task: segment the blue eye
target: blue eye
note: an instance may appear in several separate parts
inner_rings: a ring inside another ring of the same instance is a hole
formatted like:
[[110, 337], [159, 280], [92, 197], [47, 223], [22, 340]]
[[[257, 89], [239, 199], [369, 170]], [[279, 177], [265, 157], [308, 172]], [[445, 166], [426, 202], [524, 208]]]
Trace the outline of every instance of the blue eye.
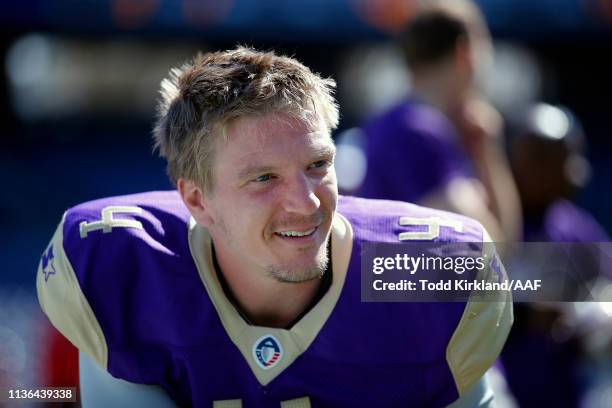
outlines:
[[310, 167], [308, 168], [312, 169], [324, 167], [327, 165], [328, 161], [326, 160], [320, 160], [318, 161], [314, 162], [308, 166]]
[[260, 182], [265, 182], [271, 180], [273, 176], [270, 174], [265, 174], [261, 175], [252, 180], [253, 182], [262, 183]]

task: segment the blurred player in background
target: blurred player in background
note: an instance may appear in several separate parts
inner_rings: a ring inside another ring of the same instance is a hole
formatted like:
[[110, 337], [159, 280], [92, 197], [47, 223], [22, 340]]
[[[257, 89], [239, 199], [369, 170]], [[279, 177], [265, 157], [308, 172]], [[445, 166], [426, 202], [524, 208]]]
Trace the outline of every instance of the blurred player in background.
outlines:
[[591, 168], [585, 156], [586, 141], [582, 126], [576, 116], [569, 109], [541, 103], [527, 107], [516, 122], [509, 125], [512, 130], [509, 146], [510, 163], [517, 184], [524, 213], [524, 241], [577, 242], [608, 242], [609, 238], [602, 226], [587, 212], [571, 202], [577, 191], [587, 183], [591, 172]]
[[[44, 256], [38, 274], [37, 286], [41, 306], [52, 322], [80, 351], [80, 379], [83, 406], [201, 406], [370, 407], [417, 406], [490, 407], [494, 401], [483, 375], [498, 356], [512, 321], [511, 303], [503, 292], [499, 302], [362, 303], [360, 299], [362, 243], [400, 241], [400, 233], [415, 229], [400, 222], [400, 216], [437, 223], [446, 218], [460, 230], [435, 224], [433, 242], [483, 242], [488, 236], [479, 223], [466, 217], [398, 202], [338, 197], [334, 165], [335, 148], [330, 133], [338, 123], [338, 111], [332, 94], [334, 81], [319, 77], [294, 59], [242, 48], [227, 51], [206, 54], [175, 70], [162, 83], [162, 99], [155, 136], [160, 152], [168, 162], [168, 173], [179, 190], [136, 194], [93, 201], [67, 210]], [[493, 265], [496, 254], [484, 254], [490, 260], [484, 271], [503, 279], [503, 270]]]
[[[569, 109], [538, 102], [526, 108], [509, 123], [509, 152], [510, 162], [517, 184], [524, 212], [524, 241], [547, 242], [580, 242], [585, 243], [608, 242], [610, 237], [591, 215], [571, 202], [574, 193], [587, 182], [591, 168], [584, 155], [586, 141], [580, 121]], [[587, 386], [582, 370], [586, 355], [591, 345], [610, 344], [610, 319], [596, 303], [560, 303], [544, 305], [516, 304], [516, 322], [503, 353], [503, 361], [508, 383], [521, 407], [553, 406], [558, 407], [579, 407]], [[584, 274], [592, 274], [591, 280], [603, 279], [609, 281], [612, 276], [604, 270], [602, 276], [597, 275], [601, 268], [595, 259], [597, 267], [584, 267]]]
[[520, 206], [514, 182], [510, 173], [501, 143], [502, 120], [498, 112], [475, 91], [475, 74], [491, 58], [492, 46], [486, 25], [478, 9], [469, 1], [437, 1], [427, 3], [406, 28], [399, 39], [411, 76], [413, 91], [410, 98], [370, 121], [366, 126], [368, 167], [361, 194], [366, 197], [393, 199], [420, 203], [431, 207], [455, 211], [475, 218], [484, 224], [496, 241], [518, 239], [520, 227]]

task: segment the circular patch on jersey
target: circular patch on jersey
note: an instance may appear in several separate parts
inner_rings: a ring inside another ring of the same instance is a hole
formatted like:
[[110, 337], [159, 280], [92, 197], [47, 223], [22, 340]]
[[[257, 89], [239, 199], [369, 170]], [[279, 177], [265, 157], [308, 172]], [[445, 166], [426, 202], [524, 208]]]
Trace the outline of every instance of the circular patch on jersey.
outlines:
[[282, 359], [283, 351], [281, 344], [273, 335], [264, 335], [255, 342], [253, 348], [253, 356], [258, 365], [265, 370], [274, 367]]

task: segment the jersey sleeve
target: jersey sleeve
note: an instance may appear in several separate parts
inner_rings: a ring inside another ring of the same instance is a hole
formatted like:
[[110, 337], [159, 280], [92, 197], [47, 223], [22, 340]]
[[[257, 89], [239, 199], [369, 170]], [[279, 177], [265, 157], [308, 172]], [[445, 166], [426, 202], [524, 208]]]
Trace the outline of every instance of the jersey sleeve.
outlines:
[[52, 323], [73, 345], [86, 354], [101, 367], [106, 369], [108, 358], [108, 348], [101, 328], [80, 286], [74, 270], [66, 254], [64, 247], [64, 225], [66, 213], [54, 234], [52, 239], [42, 256], [39, 265], [37, 275], [37, 291], [39, 302], [43, 311]]
[[[493, 295], [489, 295], [483, 300], [475, 300], [473, 294], [469, 299], [462, 316], [448, 344], [446, 352], [446, 358], [460, 396], [464, 395], [485, 373], [492, 366], [502, 350], [513, 322], [512, 296], [510, 291], [495, 291]], [[488, 233], [484, 230], [483, 251], [487, 260], [487, 267], [478, 273], [477, 279], [489, 282], [501, 282], [507, 280], [507, 275]]]

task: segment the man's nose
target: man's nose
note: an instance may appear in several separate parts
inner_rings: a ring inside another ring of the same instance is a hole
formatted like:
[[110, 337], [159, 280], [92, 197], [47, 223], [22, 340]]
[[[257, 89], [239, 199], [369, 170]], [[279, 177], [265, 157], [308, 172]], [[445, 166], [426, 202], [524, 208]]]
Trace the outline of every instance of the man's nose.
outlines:
[[304, 175], [300, 175], [288, 180], [286, 188], [284, 192], [283, 203], [284, 210], [288, 212], [306, 215], [310, 215], [316, 212], [320, 206], [320, 201], [315, 192], [315, 183]]

